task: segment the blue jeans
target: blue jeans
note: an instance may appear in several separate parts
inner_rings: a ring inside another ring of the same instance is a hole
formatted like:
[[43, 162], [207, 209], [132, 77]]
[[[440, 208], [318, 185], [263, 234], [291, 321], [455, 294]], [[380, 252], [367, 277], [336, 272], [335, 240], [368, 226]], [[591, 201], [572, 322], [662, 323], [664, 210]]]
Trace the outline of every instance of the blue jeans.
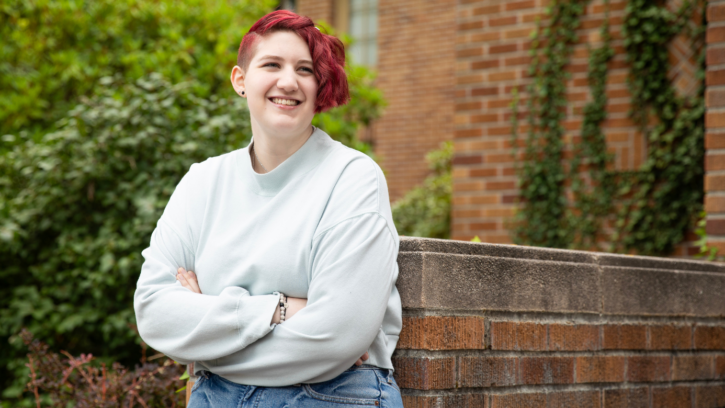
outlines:
[[188, 407], [193, 408], [305, 408], [309, 407], [330, 408], [338, 408], [358, 406], [375, 406], [389, 408], [404, 408], [399, 388], [392, 375], [392, 370], [383, 369], [369, 365], [352, 367], [335, 378], [326, 382], [280, 387], [262, 387], [238, 384], [230, 381], [210, 372], [203, 372], [193, 387]]

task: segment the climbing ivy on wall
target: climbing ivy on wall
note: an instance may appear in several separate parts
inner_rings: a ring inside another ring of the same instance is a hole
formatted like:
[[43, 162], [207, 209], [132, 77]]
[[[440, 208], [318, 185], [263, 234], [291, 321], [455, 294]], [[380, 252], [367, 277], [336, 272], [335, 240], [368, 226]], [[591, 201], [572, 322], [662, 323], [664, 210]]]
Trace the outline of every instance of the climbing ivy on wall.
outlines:
[[[615, 191], [612, 174], [609, 168], [613, 161], [613, 155], [607, 151], [606, 139], [601, 127], [607, 116], [606, 111], [607, 98], [606, 93], [607, 65], [614, 55], [611, 43], [607, 10], [601, 29], [602, 46], [591, 51], [588, 67], [588, 79], [592, 100], [584, 106], [581, 133], [581, 141], [575, 145], [569, 171], [574, 202], [569, 213], [569, 224], [574, 230], [568, 234], [571, 240], [570, 247], [581, 249], [595, 248], [605, 218], [610, 214]], [[586, 169], [589, 177], [589, 183], [583, 178], [582, 167]]]
[[584, 11], [584, 3], [576, 0], [553, 1], [550, 7], [550, 24], [545, 28], [538, 28], [532, 44], [533, 59], [528, 74], [535, 79], [528, 88], [527, 121], [529, 127], [520, 176], [520, 196], [523, 206], [516, 216], [515, 242], [531, 245], [555, 247], [567, 247], [569, 243], [568, 228], [565, 215], [566, 203], [564, 192], [565, 171], [561, 163], [564, 145], [562, 140], [564, 129], [561, 123], [565, 116], [566, 98], [566, 88], [565, 81], [568, 76], [564, 69], [569, 62], [573, 44], [577, 41], [576, 29], [579, 25], [580, 17]]
[[[704, 110], [702, 78], [704, 71], [704, 21], [697, 25], [689, 24], [695, 11], [704, 16], [705, 1], [687, 1], [674, 13], [655, 0], [630, 0], [626, 7], [623, 31], [625, 49], [630, 71], [628, 86], [632, 95], [632, 117], [647, 141], [647, 158], [641, 167], [633, 171], [617, 171], [612, 168], [613, 157], [607, 150], [601, 126], [606, 118], [606, 92], [607, 64], [613, 56], [607, 16], [601, 29], [603, 46], [590, 51], [588, 78], [592, 99], [585, 107], [580, 140], [572, 146], [572, 159], [566, 164], [563, 159], [564, 133], [561, 123], [565, 116], [565, 83], [568, 78], [565, 69], [577, 38], [579, 21], [588, 0], [554, 0], [548, 10], [548, 26], [537, 28], [532, 48], [533, 57], [529, 72], [535, 81], [528, 87], [527, 120], [529, 128], [525, 143], [523, 162], [517, 165], [521, 189], [519, 210], [515, 218], [514, 241], [523, 244], [567, 248], [598, 248], [597, 240], [609, 219], [614, 227], [611, 250], [652, 255], [668, 255], [681, 240], [702, 208]], [[695, 96], [678, 96], [667, 75], [669, 70], [668, 45], [673, 37], [682, 32], [691, 38], [693, 49], [700, 51], [697, 75], [701, 85]], [[566, 176], [571, 182], [571, 203], [566, 198]], [[514, 135], [518, 125], [514, 118]]]

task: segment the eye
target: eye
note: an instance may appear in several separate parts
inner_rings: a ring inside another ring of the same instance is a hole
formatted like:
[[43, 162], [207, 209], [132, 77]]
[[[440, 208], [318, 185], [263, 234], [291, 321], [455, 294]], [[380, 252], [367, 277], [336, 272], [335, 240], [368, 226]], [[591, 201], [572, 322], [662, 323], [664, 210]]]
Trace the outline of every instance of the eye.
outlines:
[[314, 73], [312, 69], [308, 67], [301, 67], [300, 69], [307, 71], [307, 72], [312, 74], [313, 73]]
[[263, 67], [271, 66], [278, 67], [279, 67], [279, 64], [274, 62], [270, 62], [263, 65]]

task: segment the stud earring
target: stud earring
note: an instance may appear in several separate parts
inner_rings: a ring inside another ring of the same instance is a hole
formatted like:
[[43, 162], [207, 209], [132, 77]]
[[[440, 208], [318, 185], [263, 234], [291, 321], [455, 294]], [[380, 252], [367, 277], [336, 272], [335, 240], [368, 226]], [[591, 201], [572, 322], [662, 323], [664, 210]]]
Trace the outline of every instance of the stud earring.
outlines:
[[244, 95], [245, 93], [245, 91], [243, 91], [242, 90], [241, 95]]

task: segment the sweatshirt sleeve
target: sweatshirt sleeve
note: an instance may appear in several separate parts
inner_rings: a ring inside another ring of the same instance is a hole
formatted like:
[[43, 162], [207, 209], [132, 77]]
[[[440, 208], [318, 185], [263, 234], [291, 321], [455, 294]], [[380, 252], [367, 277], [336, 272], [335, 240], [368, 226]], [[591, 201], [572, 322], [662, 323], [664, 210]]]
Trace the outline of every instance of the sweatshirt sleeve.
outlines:
[[144, 261], [134, 297], [134, 305], [139, 333], [144, 341], [152, 347], [182, 363], [219, 358], [237, 352], [272, 331], [271, 321], [279, 299], [278, 295], [251, 296], [243, 287], [227, 287], [217, 296], [196, 294], [185, 288], [176, 280], [176, 272], [179, 267], [195, 271], [194, 230], [195, 220], [189, 216], [203, 217], [203, 191], [192, 187], [200, 184], [195, 182], [194, 165], [174, 191], [151, 237], [150, 246], [142, 252]]
[[389, 298], [397, 277], [397, 242], [385, 219], [378, 212], [369, 212], [349, 218], [318, 234], [312, 244], [311, 279], [308, 294], [308, 304], [288, 321], [276, 326], [272, 332], [234, 355], [209, 363], [211, 370], [238, 383], [266, 386], [279, 386], [281, 377], [286, 384], [322, 382], [333, 378], [347, 369], [366, 352], [376, 336], [380, 335], [381, 327]]

